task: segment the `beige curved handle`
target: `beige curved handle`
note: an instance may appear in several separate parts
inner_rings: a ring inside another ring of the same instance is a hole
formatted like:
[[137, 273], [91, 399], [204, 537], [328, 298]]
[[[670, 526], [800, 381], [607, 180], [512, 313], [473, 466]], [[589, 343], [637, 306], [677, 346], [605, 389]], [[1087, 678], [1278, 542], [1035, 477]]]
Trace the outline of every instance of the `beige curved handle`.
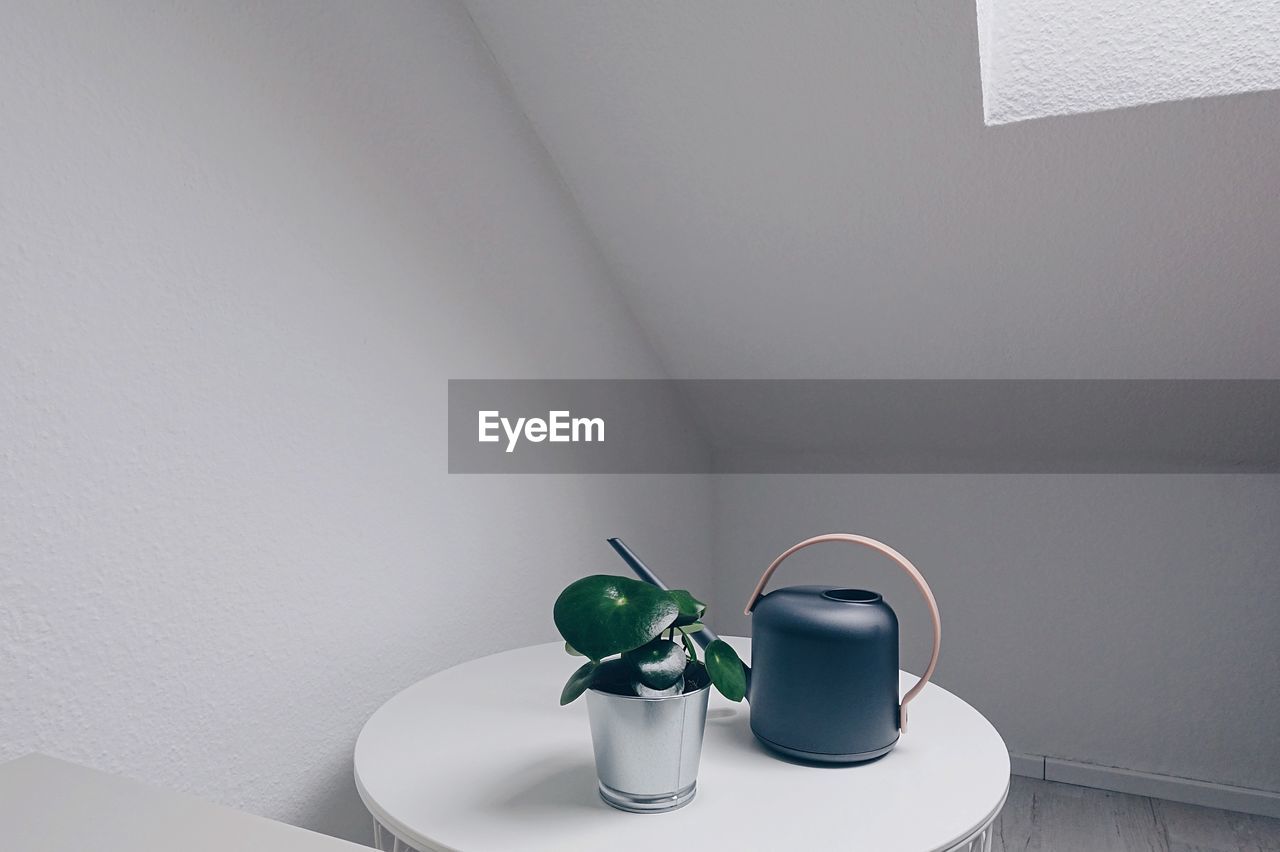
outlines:
[[818, 543], [833, 541], [842, 541], [863, 545], [882, 553], [896, 561], [912, 578], [928, 605], [932, 622], [933, 636], [931, 656], [927, 668], [919, 680], [902, 698], [900, 706], [899, 728], [905, 734], [907, 727], [907, 705], [928, 683], [935, 670], [940, 650], [940, 615], [933, 593], [919, 570], [898, 551], [879, 541], [858, 535], [843, 533], [834, 533], [815, 536], [797, 543], [778, 556], [764, 572], [752, 593], [744, 612], [748, 616], [762, 594], [772, 575], [782, 562], [797, 551]]

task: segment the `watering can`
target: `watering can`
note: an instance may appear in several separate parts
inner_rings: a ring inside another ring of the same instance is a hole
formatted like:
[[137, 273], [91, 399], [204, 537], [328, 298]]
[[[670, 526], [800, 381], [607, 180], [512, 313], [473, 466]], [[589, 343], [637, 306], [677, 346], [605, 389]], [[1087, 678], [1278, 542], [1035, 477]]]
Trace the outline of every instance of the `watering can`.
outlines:
[[[919, 570], [900, 553], [882, 542], [855, 534], [837, 533], [806, 538], [784, 551], [765, 570], [750, 597], [745, 612], [752, 617], [752, 665], [747, 671], [751, 729], [759, 741], [774, 752], [806, 761], [836, 764], [860, 763], [889, 753], [907, 727], [907, 706], [927, 685], [936, 667], [940, 646], [940, 619], [933, 593]], [[931, 657], [923, 675], [899, 701], [898, 688], [899, 627], [895, 613], [879, 594], [868, 590], [812, 585], [790, 586], [764, 592], [780, 563], [800, 550], [827, 541], [862, 545], [890, 557], [910, 576], [928, 604], [933, 634]], [[641, 579], [661, 588], [667, 588], [619, 538], [608, 541]], [[692, 635], [702, 648], [718, 638], [710, 629]]]

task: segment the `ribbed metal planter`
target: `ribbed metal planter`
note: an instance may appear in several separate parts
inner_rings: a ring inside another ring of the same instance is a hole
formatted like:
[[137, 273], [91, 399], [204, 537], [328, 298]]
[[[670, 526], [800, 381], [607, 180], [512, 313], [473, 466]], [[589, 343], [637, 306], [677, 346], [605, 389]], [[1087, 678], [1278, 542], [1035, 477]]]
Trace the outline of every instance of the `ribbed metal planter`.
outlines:
[[638, 813], [664, 812], [682, 807], [694, 798], [710, 690], [708, 686], [694, 692], [663, 698], [643, 698], [617, 695], [592, 689], [586, 693], [600, 793], [606, 803], [621, 810]]

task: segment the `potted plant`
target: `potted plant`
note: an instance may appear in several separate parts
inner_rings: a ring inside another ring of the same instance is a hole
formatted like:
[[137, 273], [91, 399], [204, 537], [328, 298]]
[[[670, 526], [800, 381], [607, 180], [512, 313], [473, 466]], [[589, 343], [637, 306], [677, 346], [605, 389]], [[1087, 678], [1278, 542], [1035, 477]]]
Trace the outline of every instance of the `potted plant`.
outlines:
[[694, 795], [710, 686], [714, 685], [727, 699], [740, 702], [747, 688], [744, 667], [733, 648], [718, 638], [707, 645], [701, 661], [690, 635], [699, 631], [706, 606], [685, 590], [667, 590], [622, 576], [594, 575], [577, 580], [564, 589], [554, 605], [554, 620], [569, 653], [588, 658], [568, 679], [559, 702], [565, 706], [586, 692], [600, 793], [606, 803], [626, 811], [647, 813], [672, 810], [688, 803]]

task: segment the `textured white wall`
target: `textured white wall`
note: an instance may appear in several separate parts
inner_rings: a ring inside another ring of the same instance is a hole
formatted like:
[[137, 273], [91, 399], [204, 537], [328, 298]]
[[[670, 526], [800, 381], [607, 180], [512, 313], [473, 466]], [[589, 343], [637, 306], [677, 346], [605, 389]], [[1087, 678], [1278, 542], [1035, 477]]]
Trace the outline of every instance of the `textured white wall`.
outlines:
[[[1014, 751], [1280, 792], [1280, 743], [1274, 734], [1280, 699], [1274, 663], [1280, 655], [1280, 585], [1275, 581], [1280, 542], [1280, 478], [1268, 475], [869, 475], [865, 476], [717, 476], [716, 629], [746, 632], [750, 625], [740, 606], [769, 560], [795, 541], [820, 532], [851, 531], [883, 539], [911, 558], [931, 581], [942, 613], [943, 641], [937, 680], [988, 715]], [[885, 558], [833, 543], [789, 558], [774, 583], [827, 582], [882, 591], [902, 619], [903, 667], [919, 672], [929, 657], [927, 614], [909, 580]]]
[[1275, 0], [1108, 0], [1089, 2], [1062, 0], [977, 0], [984, 106], [986, 124], [1002, 124], [1031, 118], [1096, 111], [1157, 102], [1280, 88], [1280, 3]]
[[659, 364], [620, 303], [556, 175], [460, 6], [422, 0], [365, 5], [336, 2], [83, 4], [40, 0], [9, 9], [0, 32], [0, 677], [0, 761], [35, 749], [355, 839], [368, 835], [350, 777], [350, 751], [361, 723], [380, 702], [419, 677], [463, 659], [552, 636], [549, 608], [559, 587], [577, 574], [620, 567], [602, 539], [618, 533], [694, 587], [709, 581], [708, 483], [695, 477], [449, 477], [444, 473], [447, 377], [655, 376]]

